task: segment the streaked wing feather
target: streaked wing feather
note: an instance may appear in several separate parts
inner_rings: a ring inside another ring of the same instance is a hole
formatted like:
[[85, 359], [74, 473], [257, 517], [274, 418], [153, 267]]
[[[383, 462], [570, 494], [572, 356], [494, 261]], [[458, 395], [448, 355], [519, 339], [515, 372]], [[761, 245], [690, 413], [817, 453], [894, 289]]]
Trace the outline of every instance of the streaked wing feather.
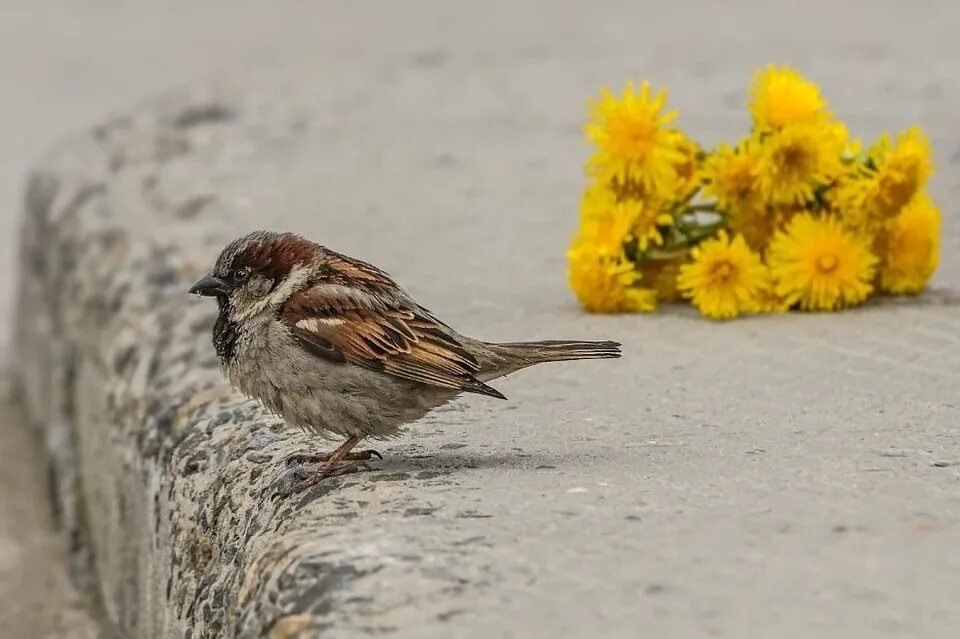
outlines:
[[481, 365], [447, 327], [408, 297], [385, 273], [368, 264], [331, 252], [327, 269], [322, 270], [311, 286], [291, 296], [280, 315], [301, 344], [311, 352], [330, 361], [347, 362], [423, 384], [502, 397], [498, 392], [475, 379]]

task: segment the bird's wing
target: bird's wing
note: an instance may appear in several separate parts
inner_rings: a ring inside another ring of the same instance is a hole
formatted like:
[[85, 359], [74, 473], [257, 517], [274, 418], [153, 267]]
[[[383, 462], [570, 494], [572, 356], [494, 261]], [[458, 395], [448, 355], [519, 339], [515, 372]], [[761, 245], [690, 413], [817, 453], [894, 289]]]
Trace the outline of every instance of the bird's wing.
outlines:
[[450, 329], [407, 296], [386, 273], [369, 264], [327, 250], [325, 264], [311, 284], [290, 297], [281, 311], [281, 317], [302, 346], [315, 355], [334, 362], [349, 363], [394, 376], [432, 386], [477, 393], [503, 398], [499, 392], [475, 379], [481, 365]]

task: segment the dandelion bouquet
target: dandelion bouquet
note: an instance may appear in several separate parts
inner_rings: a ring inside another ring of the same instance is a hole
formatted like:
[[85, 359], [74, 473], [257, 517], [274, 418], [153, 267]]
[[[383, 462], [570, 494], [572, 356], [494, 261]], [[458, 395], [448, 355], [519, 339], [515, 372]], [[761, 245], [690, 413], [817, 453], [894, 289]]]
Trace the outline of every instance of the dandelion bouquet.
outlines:
[[865, 151], [828, 109], [818, 87], [792, 69], [769, 67], [757, 73], [750, 90], [753, 130], [739, 142], [705, 151], [673, 124], [676, 112], [665, 112], [665, 93], [652, 94], [647, 82], [638, 91], [629, 83], [620, 98], [607, 90], [593, 103], [586, 133], [596, 150], [586, 163], [590, 182], [582, 196], [579, 225], [568, 253], [569, 283], [582, 306], [592, 312], [650, 312], [662, 301], [690, 300], [707, 318], [726, 319], [741, 315], [802, 310], [832, 311], [859, 305], [872, 295], [919, 293], [934, 273], [939, 259], [940, 212], [924, 190], [932, 171], [931, 147], [920, 129], [910, 129], [892, 138], [884, 134]]

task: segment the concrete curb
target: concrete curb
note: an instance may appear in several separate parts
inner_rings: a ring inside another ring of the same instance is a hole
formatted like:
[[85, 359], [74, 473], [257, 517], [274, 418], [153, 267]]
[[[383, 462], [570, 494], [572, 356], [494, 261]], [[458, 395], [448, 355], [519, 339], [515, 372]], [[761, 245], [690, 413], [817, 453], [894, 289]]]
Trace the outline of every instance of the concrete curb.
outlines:
[[[317, 563], [316, 523], [295, 504], [270, 504], [270, 487], [283, 469], [275, 460], [294, 449], [275, 420], [225, 386], [208, 342], [213, 310], [184, 296], [184, 286], [206, 266], [194, 263], [197, 256], [211, 255], [224, 238], [205, 229], [217, 198], [202, 192], [166, 200], [155, 181], [166, 163], [216, 149], [219, 127], [230, 120], [237, 106], [229, 97], [206, 92], [168, 97], [136, 117], [118, 118], [54, 151], [29, 178], [22, 239], [22, 282], [16, 340], [20, 379], [32, 421], [42, 427], [55, 474], [58, 505], [79, 575], [86, 584], [97, 589], [108, 616], [127, 637], [293, 636], [317, 622], [303, 607], [334, 596], [325, 585], [355, 578], [365, 571], [333, 561]], [[316, 491], [303, 501], [316, 500], [324, 491]]]

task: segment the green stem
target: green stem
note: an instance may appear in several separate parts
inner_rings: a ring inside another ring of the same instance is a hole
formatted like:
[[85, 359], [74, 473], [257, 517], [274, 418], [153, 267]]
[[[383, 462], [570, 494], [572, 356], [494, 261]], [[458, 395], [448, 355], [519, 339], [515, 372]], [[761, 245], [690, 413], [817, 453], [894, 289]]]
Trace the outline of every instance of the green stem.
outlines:
[[714, 234], [726, 225], [725, 219], [720, 219], [715, 222], [707, 224], [697, 224], [699, 223], [687, 224], [679, 223], [676, 228], [682, 238], [678, 245], [689, 248], [701, 240]]
[[708, 202], [706, 203], [690, 204], [687, 208], [687, 212], [710, 212], [717, 213], [717, 202]]
[[705, 223], [692, 219], [684, 218], [689, 214], [697, 212], [708, 212], [718, 215], [716, 201], [708, 203], [690, 204], [684, 207], [682, 212], [676, 217], [665, 246], [656, 248], [652, 247], [643, 252], [636, 251], [634, 246], [634, 260], [670, 260], [683, 256], [693, 246], [705, 238], [713, 235], [727, 224], [723, 216], [714, 222]]
[[713, 223], [700, 226], [694, 228], [694, 233], [686, 235], [688, 236], [686, 237], [696, 243], [703, 239], [716, 233], [720, 229], [725, 226], [725, 220], [720, 220]]
[[688, 248], [680, 248], [672, 250], [665, 250], [657, 248], [651, 248], [643, 257], [643, 259], [658, 261], [662, 260], [666, 261], [681, 257], [687, 253]]

